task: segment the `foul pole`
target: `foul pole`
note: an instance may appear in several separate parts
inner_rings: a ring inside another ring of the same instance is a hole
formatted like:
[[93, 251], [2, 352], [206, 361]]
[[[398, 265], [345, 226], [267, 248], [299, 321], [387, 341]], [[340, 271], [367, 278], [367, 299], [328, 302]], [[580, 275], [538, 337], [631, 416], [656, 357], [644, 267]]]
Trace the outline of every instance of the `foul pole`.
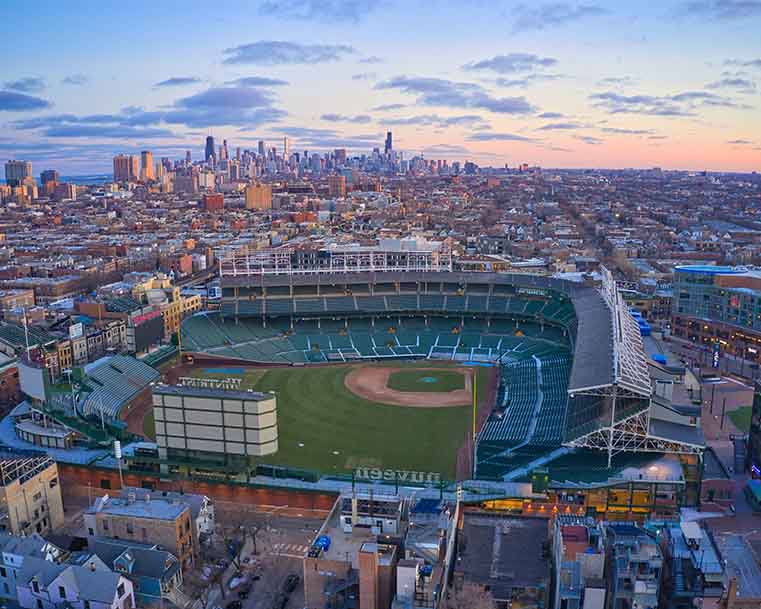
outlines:
[[476, 459], [477, 455], [476, 438], [477, 403], [477, 370], [473, 370], [473, 401], [472, 424], [472, 437], [473, 459], [473, 465], [472, 470], [475, 479], [476, 471]]

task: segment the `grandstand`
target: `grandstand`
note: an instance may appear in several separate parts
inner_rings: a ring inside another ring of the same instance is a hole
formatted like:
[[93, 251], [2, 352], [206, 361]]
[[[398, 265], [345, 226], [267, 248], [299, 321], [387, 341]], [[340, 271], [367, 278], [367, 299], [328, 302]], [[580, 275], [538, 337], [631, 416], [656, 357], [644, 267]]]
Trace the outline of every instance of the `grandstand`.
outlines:
[[639, 332], [608, 271], [603, 272], [602, 287], [534, 275], [454, 272], [450, 261], [419, 254], [398, 260], [389, 256], [348, 261], [348, 254], [342, 254], [346, 272], [327, 256], [318, 268], [289, 266], [287, 254], [234, 253], [221, 256], [222, 303], [219, 313], [201, 313], [182, 323], [183, 351], [221, 360], [283, 365], [424, 358], [466, 362], [482, 362], [501, 366], [501, 384], [496, 405], [477, 435], [475, 474], [481, 477], [506, 477], [517, 468], [531, 468], [549, 455], [576, 449], [606, 451], [609, 464], [618, 452], [645, 452], [698, 453], [703, 444], [699, 431], [655, 425], [650, 415], [651, 383]]

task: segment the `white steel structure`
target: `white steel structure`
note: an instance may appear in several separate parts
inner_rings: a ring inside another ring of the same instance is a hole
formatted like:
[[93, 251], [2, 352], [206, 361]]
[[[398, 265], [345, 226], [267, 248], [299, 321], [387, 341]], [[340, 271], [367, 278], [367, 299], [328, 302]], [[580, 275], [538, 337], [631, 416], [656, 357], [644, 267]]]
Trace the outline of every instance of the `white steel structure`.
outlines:
[[220, 277], [242, 277], [266, 275], [298, 275], [324, 273], [379, 272], [390, 271], [452, 271], [452, 257], [450, 252], [426, 251], [386, 250], [374, 248], [362, 248], [303, 250], [288, 248], [252, 251], [245, 247], [221, 251], [220, 257]]
[[653, 391], [640, 329], [630, 312], [619, 291], [611, 273], [603, 267], [601, 293], [604, 300], [611, 313], [613, 345], [613, 383], [569, 390], [571, 403], [575, 399], [602, 398], [604, 407], [595, 429], [565, 443], [567, 447], [590, 448], [607, 451], [609, 468], [614, 455], [622, 452], [701, 453], [704, 446], [664, 437], [659, 437], [651, 432], [651, 405]]

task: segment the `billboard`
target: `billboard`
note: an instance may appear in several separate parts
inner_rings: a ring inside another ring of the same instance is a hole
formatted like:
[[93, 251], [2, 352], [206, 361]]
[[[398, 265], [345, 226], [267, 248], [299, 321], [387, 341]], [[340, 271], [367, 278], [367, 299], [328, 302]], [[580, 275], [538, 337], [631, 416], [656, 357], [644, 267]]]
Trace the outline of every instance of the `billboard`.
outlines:
[[78, 338], [82, 336], [84, 331], [84, 327], [82, 322], [78, 322], [69, 326], [69, 335], [70, 339], [74, 339]]
[[20, 390], [29, 397], [45, 402], [47, 398], [46, 393], [48, 374], [45, 368], [32, 365], [22, 360], [18, 362], [19, 380]]
[[139, 353], [147, 350], [152, 346], [161, 343], [164, 337], [164, 325], [162, 313], [158, 310], [154, 310], [143, 314], [138, 315], [132, 318], [132, 326], [134, 334], [134, 346], [135, 352]]

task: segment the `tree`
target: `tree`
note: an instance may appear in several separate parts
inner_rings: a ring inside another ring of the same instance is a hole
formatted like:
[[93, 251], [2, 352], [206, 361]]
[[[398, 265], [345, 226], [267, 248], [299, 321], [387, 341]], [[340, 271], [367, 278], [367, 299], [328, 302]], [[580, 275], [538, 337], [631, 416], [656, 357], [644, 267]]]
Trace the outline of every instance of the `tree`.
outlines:
[[443, 604], [444, 609], [494, 609], [495, 603], [492, 595], [482, 587], [472, 584], [465, 584], [458, 589], [452, 588], [448, 596]]

